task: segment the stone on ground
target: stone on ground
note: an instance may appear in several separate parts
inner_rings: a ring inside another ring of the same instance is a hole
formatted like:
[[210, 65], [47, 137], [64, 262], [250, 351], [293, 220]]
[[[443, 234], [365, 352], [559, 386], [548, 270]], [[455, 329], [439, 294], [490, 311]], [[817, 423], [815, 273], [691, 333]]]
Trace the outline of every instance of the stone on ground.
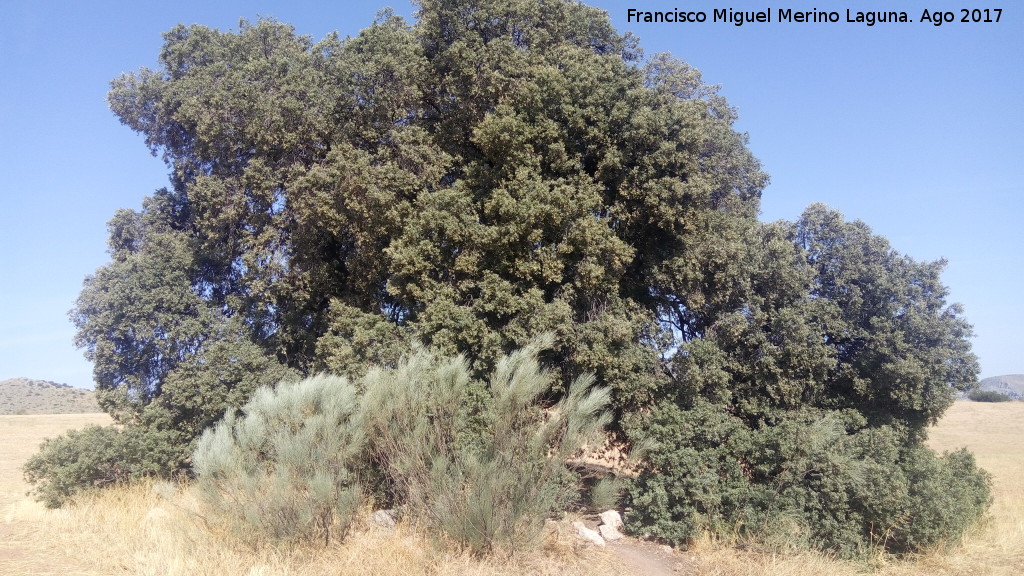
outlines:
[[606, 545], [604, 538], [597, 532], [589, 528], [581, 521], [575, 521], [572, 526], [576, 529], [578, 535], [596, 545], [602, 547]]

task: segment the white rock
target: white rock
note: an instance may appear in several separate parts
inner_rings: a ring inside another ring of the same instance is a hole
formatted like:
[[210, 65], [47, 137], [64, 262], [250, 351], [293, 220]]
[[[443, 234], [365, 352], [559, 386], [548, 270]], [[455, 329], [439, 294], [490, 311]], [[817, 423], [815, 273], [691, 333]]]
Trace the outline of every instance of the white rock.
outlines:
[[589, 541], [598, 546], [602, 547], [606, 545], [604, 538], [597, 532], [589, 528], [581, 521], [577, 521], [572, 524], [579, 536]]
[[377, 510], [372, 513], [371, 517], [371, 521], [378, 526], [386, 528], [393, 528], [396, 524], [396, 514], [395, 510]]
[[616, 528], [608, 524], [603, 524], [599, 526], [600, 535], [606, 540], [611, 541], [620, 539], [624, 537], [622, 533]]
[[600, 514], [602, 525], [607, 525], [615, 529], [621, 528], [623, 525], [623, 521], [621, 515], [615, 510], [609, 510]]

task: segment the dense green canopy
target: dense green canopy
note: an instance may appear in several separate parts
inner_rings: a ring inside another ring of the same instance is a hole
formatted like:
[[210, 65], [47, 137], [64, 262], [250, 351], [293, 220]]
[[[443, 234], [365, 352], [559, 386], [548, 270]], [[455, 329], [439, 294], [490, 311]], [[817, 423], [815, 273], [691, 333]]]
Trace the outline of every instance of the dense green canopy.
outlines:
[[[552, 360], [569, 376], [592, 371], [614, 386], [624, 407], [648, 403], [669, 380], [659, 360], [681, 343], [701, 336], [734, 296], [742, 238], [752, 228], [765, 175], [731, 126], [735, 114], [693, 68], [664, 54], [643, 62], [633, 38], [617, 34], [602, 11], [559, 0], [542, 2], [423, 3], [414, 27], [386, 12], [356, 38], [311, 41], [278, 22], [243, 23], [237, 34], [181, 25], [166, 34], [160, 70], [144, 70], [116, 79], [109, 97], [113, 111], [171, 166], [173, 186], [148, 198], [141, 212], [121, 211], [111, 223], [111, 264], [88, 281], [74, 315], [108, 407], [127, 399], [138, 407], [160, 397], [165, 380], [186, 361], [225, 337], [253, 343], [272, 359], [303, 373], [327, 369], [352, 374], [396, 359], [407, 340], [422, 340], [446, 352], [466, 352], [480, 370], [541, 331], [555, 330], [559, 342]], [[129, 318], [107, 314], [125, 302], [138, 309]]]
[[186, 444], [263, 383], [325, 371], [356, 377], [375, 365], [391, 366], [418, 340], [445, 354], [464, 353], [478, 375], [543, 331], [555, 334], [555, 347], [543, 358], [566, 382], [588, 372], [613, 390], [619, 432], [632, 439], [646, 438], [653, 414], [692, 410], [756, 432], [805, 418], [808, 412], [842, 414], [846, 433], [883, 427], [904, 443], [918, 442], [955, 397], [977, 380], [969, 327], [938, 278], [944, 263], [921, 263], [899, 254], [861, 222], [849, 222], [822, 205], [811, 206], [797, 222], [758, 223], [758, 202], [768, 178], [733, 127], [735, 112], [692, 66], [665, 54], [644, 58], [634, 37], [616, 32], [603, 11], [566, 0], [421, 0], [414, 25], [386, 11], [355, 38], [314, 41], [275, 21], [243, 22], [236, 33], [181, 25], [166, 34], [159, 67], [116, 78], [108, 99], [112, 108], [171, 168], [171, 185], [145, 199], [141, 210], [120, 210], [110, 222], [110, 262], [87, 280], [72, 316], [95, 373], [101, 404], [123, 423], [173, 428]]

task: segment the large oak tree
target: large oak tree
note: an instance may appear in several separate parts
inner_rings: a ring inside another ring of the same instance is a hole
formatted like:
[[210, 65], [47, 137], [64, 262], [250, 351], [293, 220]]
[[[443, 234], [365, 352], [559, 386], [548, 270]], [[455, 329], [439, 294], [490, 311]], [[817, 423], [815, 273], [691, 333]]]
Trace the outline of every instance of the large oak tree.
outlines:
[[[115, 80], [108, 99], [114, 113], [168, 163], [172, 183], [144, 200], [140, 210], [120, 210], [110, 223], [110, 262], [87, 280], [72, 316], [95, 373], [101, 404], [123, 424], [174, 430], [184, 445], [260, 386], [292, 375], [328, 371], [355, 376], [375, 365], [393, 365], [416, 340], [445, 353], [464, 353], [479, 373], [544, 331], [556, 335], [545, 361], [567, 381], [589, 372], [613, 389], [619, 434], [663, 443], [696, 421], [762, 436], [819, 418], [849, 434], [884, 429], [899, 446], [916, 446], [959, 391], [976, 382], [977, 364], [969, 346], [970, 328], [938, 279], [943, 263], [921, 263], [899, 254], [864, 225], [815, 204], [796, 222], [758, 223], [758, 201], [768, 178], [733, 127], [735, 112], [695, 69], [667, 54], [644, 58], [635, 38], [615, 32], [605, 12], [568, 0], [422, 0], [413, 24], [385, 11], [355, 38], [314, 41], [273, 20], [242, 24], [236, 33], [185, 25], [167, 32], [158, 70], [143, 69]], [[739, 448], [726, 456], [747, 481], [769, 483], [779, 478]], [[694, 475], [699, 457], [677, 473]], [[711, 431], [706, 449], [723, 449]], [[700, 450], [693, 433], [682, 436]]]

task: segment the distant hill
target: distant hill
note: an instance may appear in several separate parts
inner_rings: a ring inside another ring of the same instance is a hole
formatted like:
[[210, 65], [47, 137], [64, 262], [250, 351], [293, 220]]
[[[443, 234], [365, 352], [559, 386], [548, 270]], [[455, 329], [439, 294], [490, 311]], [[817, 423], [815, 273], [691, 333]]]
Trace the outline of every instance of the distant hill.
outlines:
[[101, 412], [93, 391], [76, 388], [67, 385], [47, 381], [24, 378], [14, 378], [0, 381], [0, 415], [25, 414], [60, 414]]
[[995, 391], [1004, 394], [1014, 400], [1024, 400], [1024, 374], [1014, 374], [1010, 375], [996, 376], [983, 379], [979, 383], [979, 389]]

